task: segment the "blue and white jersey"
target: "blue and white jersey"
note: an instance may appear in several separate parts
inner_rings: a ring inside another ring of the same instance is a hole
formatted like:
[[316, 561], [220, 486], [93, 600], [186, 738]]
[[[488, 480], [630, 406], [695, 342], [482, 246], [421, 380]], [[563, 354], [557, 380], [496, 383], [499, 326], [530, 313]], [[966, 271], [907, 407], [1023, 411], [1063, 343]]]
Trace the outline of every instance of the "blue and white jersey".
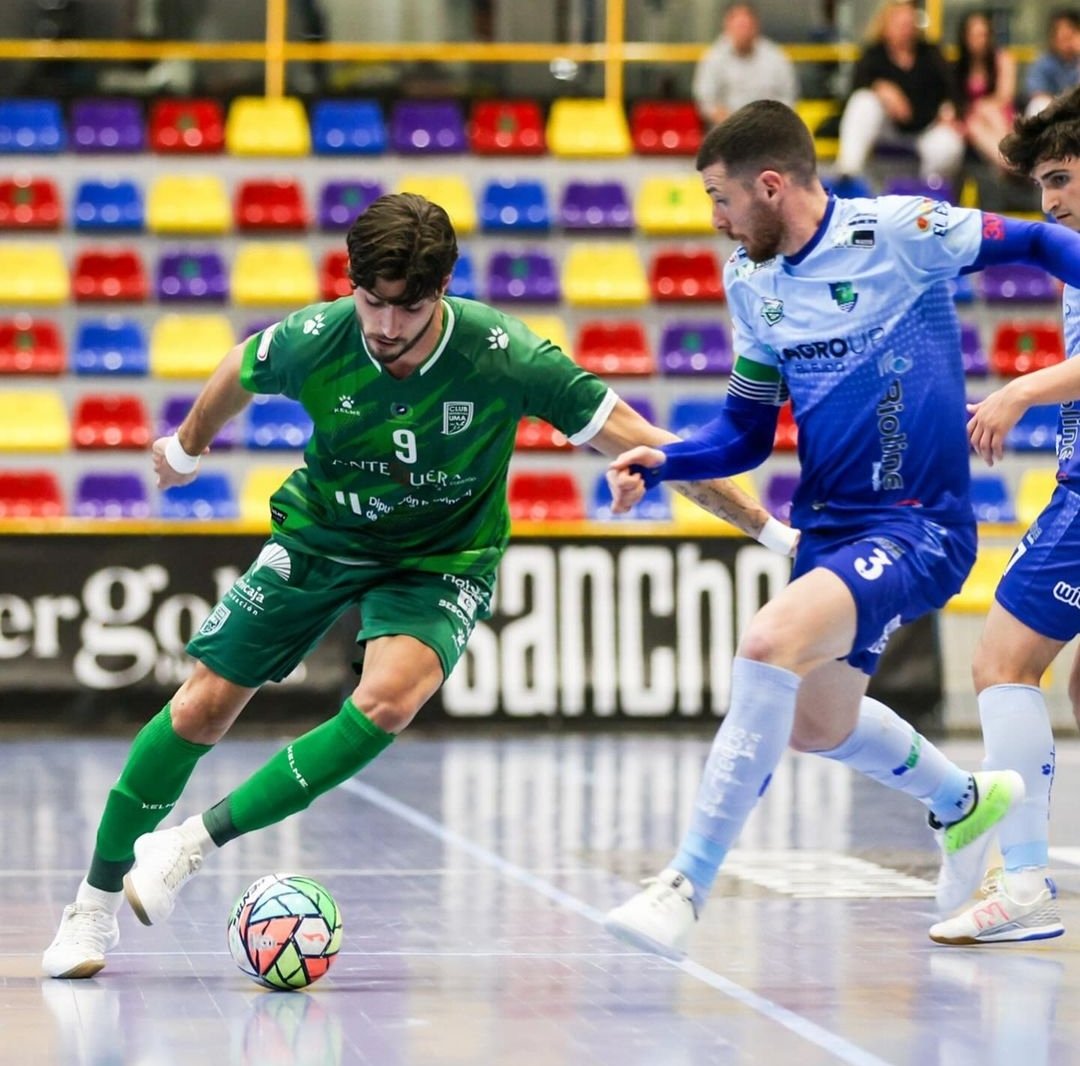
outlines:
[[[792, 507], [792, 525], [805, 529], [861, 523], [905, 507], [919, 507], [924, 516], [939, 522], [971, 521], [969, 452], [958, 320], [946, 282], [975, 261], [983, 241], [983, 214], [919, 197], [889, 196], [873, 199], [831, 199], [817, 234], [798, 255], [753, 264], [740, 246], [727, 262], [724, 277], [733, 324], [737, 361], [730, 391], [751, 399], [779, 404], [789, 393], [797, 426], [802, 478]], [[985, 225], [1001, 225], [992, 215]]]
[[[1057, 480], [1075, 492], [1080, 492], [1080, 401], [1070, 401], [1060, 405], [1057, 439], [1057, 449], [1058, 465]], [[1080, 353], [1080, 289], [1066, 285], [1063, 294], [1063, 327], [1066, 358], [1072, 358]]]

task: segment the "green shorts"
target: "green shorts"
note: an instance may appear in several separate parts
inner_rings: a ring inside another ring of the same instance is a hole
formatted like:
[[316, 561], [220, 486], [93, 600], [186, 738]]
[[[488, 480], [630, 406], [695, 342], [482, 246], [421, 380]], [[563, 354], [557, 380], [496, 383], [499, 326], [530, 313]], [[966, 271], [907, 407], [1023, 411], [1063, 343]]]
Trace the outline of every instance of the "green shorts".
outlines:
[[446, 678], [463, 652], [477, 620], [489, 617], [495, 574], [468, 577], [401, 568], [381, 563], [347, 564], [287, 548], [270, 539], [246, 573], [236, 580], [187, 645], [188, 653], [234, 684], [254, 688], [269, 680], [280, 681], [290, 674], [346, 610], [357, 605], [362, 619], [357, 642], [390, 635], [410, 635], [433, 649], [439, 658]]

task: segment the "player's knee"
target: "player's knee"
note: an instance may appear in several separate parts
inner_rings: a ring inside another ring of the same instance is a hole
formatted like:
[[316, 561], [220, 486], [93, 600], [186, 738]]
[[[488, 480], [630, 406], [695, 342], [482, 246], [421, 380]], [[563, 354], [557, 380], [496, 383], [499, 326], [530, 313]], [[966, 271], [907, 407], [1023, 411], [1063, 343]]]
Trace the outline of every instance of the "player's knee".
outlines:
[[194, 743], [214, 744], [226, 733], [245, 706], [254, 691], [233, 684], [199, 663], [191, 676], [183, 684], [171, 701], [171, 719], [174, 731], [180, 736]]
[[771, 665], [787, 665], [782, 641], [775, 629], [767, 626], [752, 624], [740, 642], [737, 653], [740, 657]]
[[352, 698], [354, 704], [365, 716], [381, 729], [388, 733], [397, 734], [403, 731], [411, 722], [418, 712], [419, 707], [414, 697], [406, 690], [367, 686], [361, 684], [354, 692]]

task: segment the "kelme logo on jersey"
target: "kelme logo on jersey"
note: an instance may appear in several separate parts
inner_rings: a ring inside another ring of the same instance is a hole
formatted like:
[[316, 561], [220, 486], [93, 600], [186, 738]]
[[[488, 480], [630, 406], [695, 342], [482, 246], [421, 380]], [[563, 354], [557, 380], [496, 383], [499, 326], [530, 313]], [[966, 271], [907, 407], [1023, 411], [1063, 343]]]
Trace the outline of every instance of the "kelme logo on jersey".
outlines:
[[762, 307], [761, 316], [769, 326], [775, 325], [783, 319], [784, 315], [783, 301], [777, 298], [765, 297], [762, 300]]
[[489, 332], [488, 336], [489, 348], [493, 350], [497, 349], [506, 350], [509, 344], [509, 337], [505, 330], [499, 327], [492, 327]]
[[306, 320], [303, 324], [303, 334], [308, 335], [319, 336], [325, 325], [325, 316], [321, 311], [314, 316]]
[[360, 417], [363, 413], [357, 406], [357, 401], [347, 395], [341, 395], [334, 410], [334, 414], [342, 414]]
[[456, 435], [466, 430], [471, 424], [473, 417], [474, 406], [472, 401], [453, 401], [443, 403], [443, 425], [442, 434], [447, 435]]
[[851, 312], [857, 304], [858, 295], [854, 288], [853, 283], [849, 281], [830, 283], [829, 287], [831, 296], [839, 309], [845, 312]]

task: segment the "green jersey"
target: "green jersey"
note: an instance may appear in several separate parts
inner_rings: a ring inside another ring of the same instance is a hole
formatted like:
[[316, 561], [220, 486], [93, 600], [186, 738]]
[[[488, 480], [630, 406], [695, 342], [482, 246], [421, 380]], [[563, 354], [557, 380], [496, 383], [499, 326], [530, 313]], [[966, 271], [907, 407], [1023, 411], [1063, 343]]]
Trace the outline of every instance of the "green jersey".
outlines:
[[461, 575], [491, 571], [504, 550], [510, 534], [506, 479], [520, 417], [533, 414], [551, 423], [577, 445], [586, 442], [602, 427], [618, 398], [597, 378], [581, 369], [557, 347], [533, 334], [522, 322], [479, 302], [444, 297], [442, 333], [430, 357], [402, 381], [393, 377], [369, 354], [351, 296], [302, 309], [251, 337], [245, 346], [241, 377], [244, 388], [260, 394], [281, 394], [300, 401], [315, 425], [305, 453], [305, 466], [291, 474], [270, 501], [274, 538], [297, 549], [348, 562], [379, 561]]

